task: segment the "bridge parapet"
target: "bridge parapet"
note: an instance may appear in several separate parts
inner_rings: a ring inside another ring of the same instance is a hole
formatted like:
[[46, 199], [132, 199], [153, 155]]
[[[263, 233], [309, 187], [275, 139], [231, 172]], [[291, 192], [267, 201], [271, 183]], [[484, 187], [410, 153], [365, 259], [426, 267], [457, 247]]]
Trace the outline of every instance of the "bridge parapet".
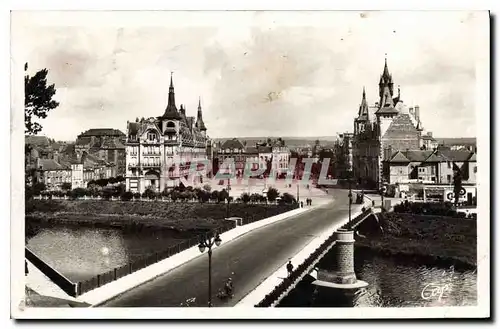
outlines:
[[[254, 307], [274, 307], [309, 273], [313, 270], [315, 266], [326, 254], [334, 246], [338, 243], [338, 237], [341, 241], [340, 243], [349, 243], [352, 241], [351, 247], [346, 247], [344, 253], [346, 262], [342, 266], [342, 273], [351, 272], [352, 267], [352, 274], [354, 274], [353, 252], [354, 252], [354, 237], [350, 228], [354, 223], [358, 224], [365, 219], [372, 213], [372, 209], [368, 208], [359, 215], [354, 218], [351, 222], [344, 225], [339, 229], [333, 233], [301, 264], [285, 279], [260, 301]], [[352, 246], [352, 252], [349, 250]], [[346, 257], [350, 255], [352, 257]]]

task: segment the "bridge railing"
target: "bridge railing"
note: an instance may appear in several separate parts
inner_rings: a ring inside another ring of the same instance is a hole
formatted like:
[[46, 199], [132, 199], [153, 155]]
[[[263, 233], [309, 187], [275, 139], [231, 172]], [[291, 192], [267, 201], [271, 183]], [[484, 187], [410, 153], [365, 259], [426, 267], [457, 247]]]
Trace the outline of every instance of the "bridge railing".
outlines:
[[[260, 301], [255, 307], [270, 307], [277, 303], [280, 299], [285, 294], [299, 281], [306, 275], [317, 262], [319, 262], [326, 252], [336, 244], [336, 232], [335, 232], [327, 238], [306, 260], [290, 273], [290, 275], [285, 279]], [[372, 210], [369, 208], [353, 219], [350, 223], [346, 223], [342, 228], [349, 228], [354, 222], [358, 223], [364, 219]]]
[[[108, 272], [102, 273], [87, 280], [79, 282], [76, 285], [77, 296], [100, 287], [104, 285], [156, 263], [199, 244], [202, 235], [184, 241], [176, 245], [124, 265], [123, 266], [114, 268]], [[270, 208], [265, 211], [264, 216], [250, 216], [247, 218], [243, 218], [242, 225], [246, 225], [257, 221], [283, 213], [283, 208]], [[236, 221], [227, 221], [216, 229], [219, 234], [226, 232], [236, 227]], [[297, 209], [299, 205], [291, 205], [286, 211]]]

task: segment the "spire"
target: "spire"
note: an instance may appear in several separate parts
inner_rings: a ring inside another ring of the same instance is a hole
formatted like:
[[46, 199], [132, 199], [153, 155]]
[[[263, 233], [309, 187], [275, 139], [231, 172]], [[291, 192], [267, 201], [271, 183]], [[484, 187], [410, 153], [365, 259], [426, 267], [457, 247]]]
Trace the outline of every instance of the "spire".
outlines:
[[390, 97], [392, 98], [394, 93], [392, 76], [389, 71], [388, 67], [387, 58], [387, 54], [386, 54], [384, 67], [383, 72], [380, 78], [379, 85], [379, 92], [380, 102], [383, 106], [382, 98], [384, 97], [385, 90], [385, 86], [389, 88]]
[[196, 128], [197, 126], [200, 131], [206, 131], [207, 129], [203, 121], [202, 115], [201, 100], [201, 96], [199, 99], [198, 111], [197, 115]]
[[[365, 87], [363, 87], [362, 101], [360, 105], [358, 115], [360, 119], [368, 119], [368, 104], [366, 98], [366, 94]], [[366, 115], [366, 118], [363, 117]]]
[[167, 107], [162, 117], [160, 118], [165, 119], [170, 119], [179, 120], [181, 117], [176, 107], [175, 102], [175, 95], [173, 81], [173, 72], [171, 72], [170, 86], [169, 87], [168, 102]]

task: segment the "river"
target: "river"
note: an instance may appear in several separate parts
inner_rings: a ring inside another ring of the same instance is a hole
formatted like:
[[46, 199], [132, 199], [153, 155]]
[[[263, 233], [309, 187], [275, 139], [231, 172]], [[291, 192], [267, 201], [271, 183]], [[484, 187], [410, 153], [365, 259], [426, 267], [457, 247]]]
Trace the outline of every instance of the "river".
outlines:
[[[458, 271], [451, 267], [446, 268], [416, 264], [411, 260], [379, 255], [369, 251], [357, 249], [355, 253], [355, 269], [357, 278], [369, 283], [368, 287], [355, 292], [335, 291], [329, 288], [317, 287], [310, 283], [314, 280], [309, 276], [303, 279], [301, 283], [280, 303], [279, 307], [413, 307], [446, 306], [475, 306], [477, 301], [477, 275], [475, 271]], [[328, 255], [319, 263], [319, 268], [328, 269], [328, 258], [332, 255]]]
[[168, 231], [140, 232], [123, 232], [122, 230], [84, 227], [66, 226], [56, 225], [56, 226], [41, 228], [36, 235], [28, 241], [28, 248], [73, 282], [83, 281], [129, 263], [158, 251], [164, 250], [171, 246], [183, 241]]

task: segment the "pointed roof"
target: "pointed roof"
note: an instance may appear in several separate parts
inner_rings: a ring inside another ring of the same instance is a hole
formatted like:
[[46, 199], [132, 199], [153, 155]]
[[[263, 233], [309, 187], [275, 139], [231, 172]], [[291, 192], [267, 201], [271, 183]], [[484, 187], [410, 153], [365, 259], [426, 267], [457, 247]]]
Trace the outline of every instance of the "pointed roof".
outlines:
[[199, 101], [197, 117], [196, 126], [200, 131], [206, 131], [207, 129], [204, 123], [202, 115], [201, 98], [202, 97], [199, 97]]
[[173, 81], [173, 72], [171, 72], [171, 77], [169, 89], [168, 102], [166, 109], [161, 119], [167, 119], [180, 120], [181, 116], [178, 111], [175, 104], [175, 95]]
[[362, 101], [359, 107], [358, 116], [358, 120], [369, 120], [369, 109], [368, 104], [366, 98], [366, 94], [365, 87], [363, 87]]
[[394, 163], [408, 163], [411, 161], [400, 151], [398, 151], [391, 157], [389, 162]]
[[394, 105], [392, 97], [388, 86], [385, 86], [383, 92], [380, 105], [379, 110], [377, 110], [376, 114], [397, 114], [398, 112], [394, 107]]

